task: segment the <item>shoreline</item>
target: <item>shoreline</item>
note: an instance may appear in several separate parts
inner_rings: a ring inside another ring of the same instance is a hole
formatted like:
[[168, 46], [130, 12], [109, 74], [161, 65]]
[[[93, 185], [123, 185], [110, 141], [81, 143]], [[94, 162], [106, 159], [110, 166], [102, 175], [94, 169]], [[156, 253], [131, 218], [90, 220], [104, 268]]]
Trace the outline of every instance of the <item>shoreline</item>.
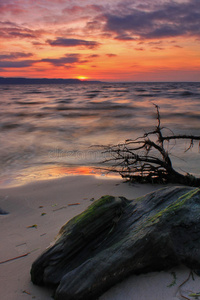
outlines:
[[[115, 196], [123, 196], [129, 199], [134, 199], [162, 187], [158, 185], [136, 184], [130, 184], [124, 181], [120, 178], [98, 178], [93, 175], [87, 176], [75, 175], [55, 179], [38, 181], [16, 187], [0, 189], [0, 208], [10, 214], [4, 215], [0, 215], [1, 223], [1, 228], [0, 237], [1, 241], [0, 258], [0, 282], [1, 298], [8, 300], [34, 299], [43, 300], [50, 300], [53, 292], [43, 287], [34, 286], [31, 282], [30, 277], [30, 269], [33, 262], [50, 244], [58, 233], [63, 224], [86, 209], [94, 200], [98, 199], [102, 196], [108, 194]], [[139, 299], [158, 300], [184, 299], [179, 296], [178, 286], [188, 278], [190, 270], [181, 266], [168, 271], [150, 273], [137, 276], [132, 276], [117, 285], [100, 297], [100, 300], [120, 300], [124, 299], [133, 300]], [[184, 286], [182, 293], [188, 295], [187, 291], [199, 292], [198, 287], [200, 283], [200, 277], [195, 276], [195, 280], [190, 279]], [[176, 274], [176, 282], [174, 286], [168, 287], [174, 280], [173, 274]]]
[[65, 166], [56, 164], [54, 165], [39, 166], [33, 167], [29, 167], [24, 169], [18, 170], [9, 174], [3, 174], [0, 178], [0, 189], [13, 188], [23, 186], [29, 184], [50, 180], [56, 180], [68, 177], [81, 176], [95, 176], [96, 178], [115, 179], [122, 179], [122, 177], [118, 174], [106, 171], [104, 171], [99, 168], [95, 166], [80, 165]]

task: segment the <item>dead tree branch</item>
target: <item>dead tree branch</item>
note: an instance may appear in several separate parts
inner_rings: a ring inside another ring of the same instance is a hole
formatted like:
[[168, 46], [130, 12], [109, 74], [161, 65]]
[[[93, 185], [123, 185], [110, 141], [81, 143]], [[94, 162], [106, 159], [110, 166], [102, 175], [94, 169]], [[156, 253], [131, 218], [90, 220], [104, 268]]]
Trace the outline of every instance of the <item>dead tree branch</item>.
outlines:
[[174, 169], [168, 152], [165, 148], [165, 142], [168, 142], [172, 140], [183, 139], [189, 140], [190, 144], [186, 151], [190, 150], [193, 146], [195, 141], [200, 140], [200, 136], [186, 135], [177, 135], [163, 136], [161, 124], [161, 119], [158, 105], [155, 105], [157, 116], [157, 125], [154, 130], [146, 133], [142, 136], [135, 139], [129, 139], [121, 144], [109, 146], [103, 146], [104, 152], [110, 156], [103, 162], [110, 166], [105, 169], [107, 170], [119, 173], [122, 177], [131, 181], [157, 183], [169, 183], [169, 182], [193, 186], [200, 186], [200, 178], [197, 178], [190, 174], [185, 175], [178, 172]]

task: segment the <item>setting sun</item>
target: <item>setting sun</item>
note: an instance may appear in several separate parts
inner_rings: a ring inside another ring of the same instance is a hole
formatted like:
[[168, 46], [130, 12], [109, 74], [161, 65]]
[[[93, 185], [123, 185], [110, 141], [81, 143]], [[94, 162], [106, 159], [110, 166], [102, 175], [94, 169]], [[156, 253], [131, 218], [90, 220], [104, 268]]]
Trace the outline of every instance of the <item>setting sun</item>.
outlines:
[[87, 80], [89, 78], [85, 76], [77, 76], [76, 78], [82, 81]]

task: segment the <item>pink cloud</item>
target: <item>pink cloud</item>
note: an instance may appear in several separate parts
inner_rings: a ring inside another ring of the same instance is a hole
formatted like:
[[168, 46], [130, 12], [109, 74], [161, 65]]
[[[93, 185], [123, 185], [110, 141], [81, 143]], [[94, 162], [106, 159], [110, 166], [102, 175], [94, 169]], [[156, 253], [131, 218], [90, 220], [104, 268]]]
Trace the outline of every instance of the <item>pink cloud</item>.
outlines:
[[45, 33], [45, 31], [43, 30], [36, 30], [27, 28], [17, 24], [18, 23], [10, 22], [0, 22], [0, 37], [3, 38], [36, 38], [36, 39]]
[[93, 12], [101, 12], [103, 11], [103, 7], [100, 5], [87, 5], [83, 6], [77, 5], [73, 5], [75, 6], [65, 8], [64, 10], [63, 8], [63, 13], [73, 14], [88, 13], [86, 14]]
[[19, 15], [19, 14], [27, 12], [26, 11], [26, 9], [22, 8], [20, 5], [16, 4], [10, 4], [0, 3], [0, 13], [3, 14], [8, 13], [8, 12], [14, 15]]

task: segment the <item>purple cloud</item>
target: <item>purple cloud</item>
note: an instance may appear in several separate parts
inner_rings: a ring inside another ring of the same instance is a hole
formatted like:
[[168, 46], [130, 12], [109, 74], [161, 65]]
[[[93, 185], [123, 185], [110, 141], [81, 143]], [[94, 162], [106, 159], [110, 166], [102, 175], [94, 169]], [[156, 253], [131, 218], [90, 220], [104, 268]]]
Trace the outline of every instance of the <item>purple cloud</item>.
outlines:
[[47, 40], [47, 43], [51, 45], [51, 46], [55, 46], [70, 47], [82, 46], [86, 47], [90, 49], [96, 48], [101, 44], [95, 41], [88, 41], [80, 39], [66, 38], [59, 37], [54, 40]]
[[120, 34], [116, 36], [115, 39], [118, 40], [126, 40], [124, 41], [128, 40], [126, 41], [134, 40], [136, 39], [130, 36], [131, 35], [124, 34]]
[[93, 54], [86, 57], [91, 58], [97, 58], [101, 56], [98, 54]]
[[30, 57], [34, 55], [31, 53], [15, 52], [11, 52], [13, 53], [5, 54], [0, 55], [0, 60], [11, 60], [21, 58]]
[[0, 37], [3, 38], [37, 38], [41, 35], [42, 31], [34, 30], [24, 27], [18, 25], [18, 24], [11, 22], [0, 22]]
[[32, 66], [35, 62], [38, 62], [34, 60], [24, 60], [22, 61], [0, 61], [0, 68], [4, 69], [5, 68], [21, 68], [28, 67]]
[[108, 13], [103, 16], [106, 21], [106, 23], [104, 28], [105, 32], [112, 32], [116, 34], [115, 38], [120, 39], [124, 37], [128, 39], [135, 38], [144, 38], [148, 39], [172, 37], [188, 35], [189, 36], [200, 36], [200, 0], [191, 0], [185, 3], [169, 2], [162, 4], [156, 8], [154, 7], [148, 10], [136, 9], [130, 8], [128, 13], [125, 14], [120, 11], [113, 13]]
[[66, 54], [64, 57], [56, 58], [51, 59], [51, 58], [42, 59], [41, 61], [44, 62], [48, 62], [54, 65], [55, 66], [72, 65], [72, 64], [80, 62], [80, 55], [76, 54]]
[[52, 65], [57, 67], [64, 66], [68, 68], [73, 66], [73, 65], [77, 63], [82, 64], [89, 62], [88, 60], [83, 60], [81, 59], [81, 55], [77, 54], [78, 53], [66, 54], [65, 56], [57, 58], [46, 58], [39, 60], [24, 60], [16, 61], [12, 60], [14, 59], [22, 57], [31, 56], [31, 53], [25, 53], [17, 52], [13, 54], [12, 53], [7, 55], [0, 55], [0, 67], [1, 69], [14, 68], [22, 68], [29, 67], [36, 63], [44, 62], [52, 64]]
[[1, 28], [0, 31], [0, 36], [6, 38], [37, 38], [37, 36], [33, 31], [26, 29], [10, 28]]

